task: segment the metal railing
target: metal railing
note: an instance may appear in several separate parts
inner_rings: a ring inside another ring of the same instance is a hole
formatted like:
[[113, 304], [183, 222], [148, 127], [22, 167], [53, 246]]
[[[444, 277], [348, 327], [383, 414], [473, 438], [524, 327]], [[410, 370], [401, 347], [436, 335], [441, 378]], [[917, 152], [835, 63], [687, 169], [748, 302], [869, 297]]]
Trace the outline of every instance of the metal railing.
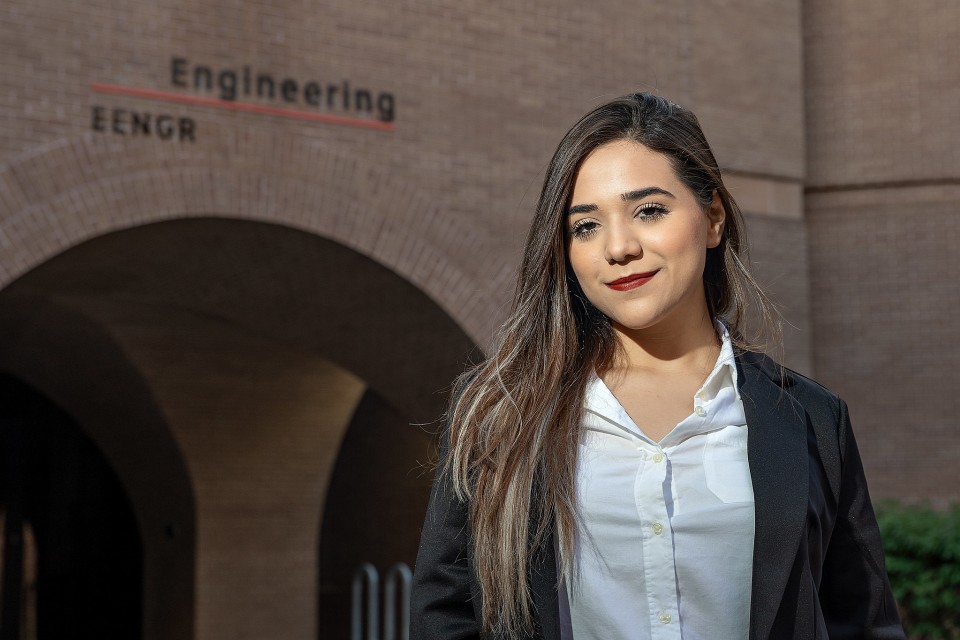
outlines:
[[[379, 588], [379, 575], [377, 569], [369, 563], [364, 563], [358, 568], [353, 577], [351, 599], [351, 640], [381, 640], [378, 634], [380, 625]], [[383, 640], [409, 640], [409, 620], [410, 592], [412, 581], [412, 572], [406, 564], [399, 563], [392, 566], [387, 573], [384, 580], [383, 607]], [[397, 595], [399, 585], [400, 604], [399, 617], [397, 610]]]

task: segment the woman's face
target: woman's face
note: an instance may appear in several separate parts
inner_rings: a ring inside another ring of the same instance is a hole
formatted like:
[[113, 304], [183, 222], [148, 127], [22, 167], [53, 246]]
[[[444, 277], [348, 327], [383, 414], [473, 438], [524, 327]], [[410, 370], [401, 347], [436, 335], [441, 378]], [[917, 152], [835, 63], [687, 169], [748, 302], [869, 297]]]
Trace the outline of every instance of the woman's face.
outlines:
[[707, 314], [702, 277], [708, 248], [716, 247], [720, 242], [725, 215], [717, 196], [706, 209], [675, 174], [668, 157], [631, 140], [619, 140], [598, 147], [583, 161], [576, 177], [567, 221], [569, 261], [579, 283], [590, 302], [610, 319], [614, 330], [624, 334], [684, 327], [683, 319], [699, 319]]

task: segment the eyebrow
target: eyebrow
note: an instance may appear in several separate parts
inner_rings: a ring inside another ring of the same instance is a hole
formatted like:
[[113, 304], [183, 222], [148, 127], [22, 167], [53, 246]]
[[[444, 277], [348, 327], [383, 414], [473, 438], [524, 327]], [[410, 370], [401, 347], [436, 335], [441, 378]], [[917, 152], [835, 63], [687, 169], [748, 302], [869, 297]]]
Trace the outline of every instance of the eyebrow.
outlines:
[[[630, 202], [643, 199], [653, 195], [663, 195], [675, 198], [673, 194], [662, 188], [653, 186], [640, 189], [621, 194], [620, 198], [626, 202]], [[572, 215], [597, 211], [599, 207], [595, 204], [581, 204], [569, 207], [567, 214]]]

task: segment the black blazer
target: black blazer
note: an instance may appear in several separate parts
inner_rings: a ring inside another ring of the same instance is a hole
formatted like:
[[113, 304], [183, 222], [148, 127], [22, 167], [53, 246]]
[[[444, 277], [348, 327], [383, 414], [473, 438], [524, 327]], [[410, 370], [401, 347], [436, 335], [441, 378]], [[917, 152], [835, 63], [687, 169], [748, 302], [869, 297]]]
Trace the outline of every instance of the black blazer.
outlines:
[[[755, 497], [755, 532], [750, 629], [750, 640], [845, 638], [905, 639], [887, 577], [879, 533], [845, 403], [822, 386], [801, 375], [781, 367], [764, 355], [745, 353], [737, 356], [738, 382], [748, 425], [748, 456]], [[437, 475], [423, 529], [412, 591], [411, 639], [418, 640], [480, 639], [480, 592], [472, 570], [468, 507], [453, 496], [448, 477]], [[560, 640], [556, 558], [552, 539], [533, 551], [529, 571], [537, 615], [536, 639]]]

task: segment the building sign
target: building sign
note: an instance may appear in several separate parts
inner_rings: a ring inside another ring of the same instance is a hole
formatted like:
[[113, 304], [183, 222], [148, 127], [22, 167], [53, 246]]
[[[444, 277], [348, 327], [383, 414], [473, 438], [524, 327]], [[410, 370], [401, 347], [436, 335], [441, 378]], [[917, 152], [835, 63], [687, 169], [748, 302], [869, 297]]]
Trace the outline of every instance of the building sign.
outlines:
[[[97, 93], [135, 97], [165, 102], [245, 112], [259, 115], [393, 131], [396, 117], [396, 103], [393, 93], [352, 85], [349, 80], [325, 84], [316, 80], [292, 78], [254, 69], [248, 65], [238, 68], [216, 68], [202, 64], [194, 64], [182, 57], [172, 57], [169, 68], [169, 84], [173, 91], [98, 83], [91, 88]], [[193, 118], [93, 105], [91, 117], [91, 128], [97, 132], [191, 142], [196, 140], [198, 126]]]

